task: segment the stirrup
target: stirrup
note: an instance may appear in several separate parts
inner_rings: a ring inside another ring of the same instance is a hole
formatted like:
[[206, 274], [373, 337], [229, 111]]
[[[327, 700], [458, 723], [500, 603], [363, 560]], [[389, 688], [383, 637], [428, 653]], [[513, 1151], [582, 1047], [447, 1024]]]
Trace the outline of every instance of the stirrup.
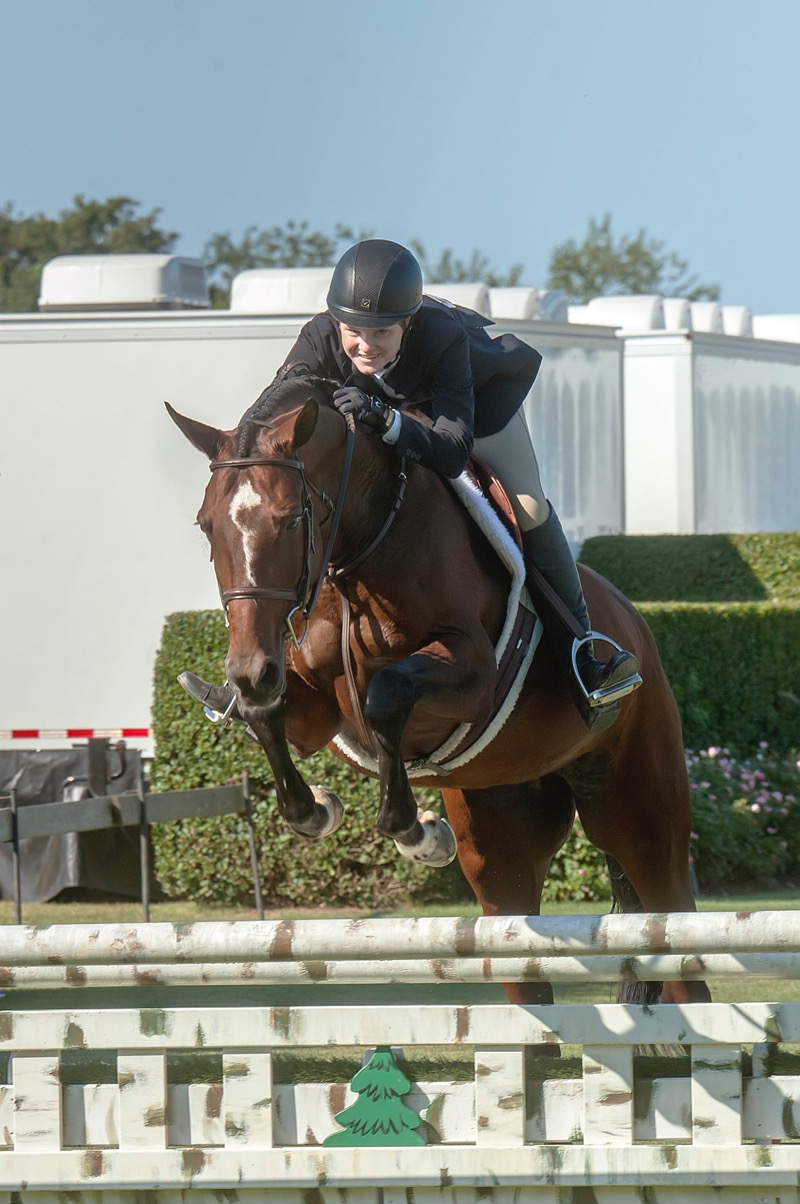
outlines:
[[206, 718], [215, 725], [223, 727], [243, 727], [247, 737], [260, 746], [260, 740], [253, 729], [239, 714], [233, 715], [232, 711], [236, 708], [236, 697], [235, 694], [224, 712], [217, 711], [203, 703], [203, 711]]
[[572, 647], [571, 658], [573, 677], [584, 700], [592, 708], [612, 704], [633, 692], [642, 684], [642, 677], [637, 671], [621, 681], [590, 691], [586, 687], [578, 667], [577, 658], [579, 651], [588, 644], [599, 641], [609, 644], [618, 652], [626, 652], [615, 640], [601, 633], [590, 630], [582, 639], [574, 638]]
[[232, 693], [231, 701], [224, 712], [220, 712], [203, 703], [203, 710], [206, 718], [216, 725], [223, 726], [230, 726], [235, 724], [244, 722], [239, 715], [233, 717], [232, 713], [236, 706], [236, 695]]

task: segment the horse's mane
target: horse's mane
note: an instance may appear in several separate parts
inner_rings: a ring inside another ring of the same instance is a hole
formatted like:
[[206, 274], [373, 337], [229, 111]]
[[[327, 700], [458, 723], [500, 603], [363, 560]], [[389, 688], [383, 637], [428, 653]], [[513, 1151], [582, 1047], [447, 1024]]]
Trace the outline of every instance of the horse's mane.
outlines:
[[237, 455], [243, 458], [251, 454], [258, 428], [266, 424], [271, 419], [284, 411], [288, 402], [293, 399], [299, 388], [310, 386], [316, 394], [323, 393], [328, 399], [338, 383], [312, 374], [299, 374], [291, 376], [283, 376], [279, 374], [273, 382], [265, 388], [254, 404], [243, 415], [238, 426]]

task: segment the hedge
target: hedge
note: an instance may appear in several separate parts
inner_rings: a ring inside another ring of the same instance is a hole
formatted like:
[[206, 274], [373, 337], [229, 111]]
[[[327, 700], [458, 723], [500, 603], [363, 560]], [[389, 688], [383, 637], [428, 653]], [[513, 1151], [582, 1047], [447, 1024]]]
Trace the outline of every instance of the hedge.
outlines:
[[[582, 559], [615, 582], [638, 605], [654, 633], [682, 715], [685, 746], [701, 751], [715, 744], [745, 756], [765, 741], [777, 755], [797, 746], [800, 658], [800, 536], [597, 537], [583, 546]], [[267, 907], [342, 906], [376, 909], [471, 898], [458, 866], [432, 871], [400, 858], [391, 842], [376, 834], [377, 784], [355, 773], [324, 751], [301, 765], [305, 780], [324, 783], [338, 791], [348, 809], [345, 823], [333, 839], [311, 846], [293, 834], [278, 814], [271, 774], [265, 755], [238, 728], [216, 729], [175, 682], [185, 667], [218, 681], [228, 642], [220, 611], [175, 614], [167, 618], [156, 664], [153, 726], [157, 748], [150, 781], [154, 790], [177, 790], [221, 783], [248, 769], [256, 803], [256, 826]], [[157, 875], [166, 894], [223, 905], [252, 900], [244, 822], [238, 817], [157, 826], [154, 833]], [[608, 898], [609, 891], [602, 860], [578, 830], [553, 865], [544, 896], [551, 898]], [[742, 878], [748, 865], [701, 856], [699, 870]], [[714, 793], [710, 790], [702, 843], [708, 851], [714, 823]], [[419, 797], [438, 806], [438, 791], [425, 791]], [[692, 600], [674, 603], [668, 599], [679, 591]], [[752, 827], [754, 817], [744, 814], [739, 821]], [[796, 870], [798, 853], [792, 848], [789, 858]]]
[[780, 752], [797, 746], [800, 701], [800, 534], [769, 534], [689, 536], [602, 536], [586, 541], [580, 559], [610, 579], [637, 605], [653, 632], [682, 717], [685, 746], [697, 749], [719, 744], [743, 754], [765, 741]]
[[730, 534], [679, 536], [597, 536], [586, 541], [581, 549], [580, 560], [604, 575], [637, 604], [648, 602], [766, 602], [800, 605], [800, 533]]
[[[472, 897], [457, 864], [432, 871], [400, 857], [391, 841], [378, 835], [375, 826], [378, 802], [377, 782], [362, 777], [324, 751], [302, 762], [302, 772], [309, 784], [320, 783], [337, 791], [346, 807], [346, 821], [333, 838], [312, 845], [294, 834], [278, 813], [271, 772], [265, 754], [237, 728], [215, 728], [176, 683], [177, 674], [188, 667], [209, 680], [218, 680], [227, 645], [227, 634], [219, 611], [168, 615], [155, 668], [153, 723], [156, 753], [151, 772], [151, 789], [161, 791], [221, 784], [247, 769], [251, 776], [260, 869], [266, 906], [272, 908], [342, 906], [382, 909], [417, 903], [441, 903]], [[252, 892], [244, 820], [233, 816], [206, 820], [189, 820], [154, 827], [155, 870], [161, 887], [170, 896], [220, 904], [251, 902]], [[418, 799], [439, 805], [438, 791], [417, 792]]]

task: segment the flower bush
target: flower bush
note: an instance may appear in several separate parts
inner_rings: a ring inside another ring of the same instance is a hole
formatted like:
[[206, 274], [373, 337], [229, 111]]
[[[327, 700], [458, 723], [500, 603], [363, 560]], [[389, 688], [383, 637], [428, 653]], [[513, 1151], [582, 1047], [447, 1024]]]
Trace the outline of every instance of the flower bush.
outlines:
[[725, 748], [715, 746], [700, 752], [687, 751], [687, 763], [692, 791], [693, 807], [692, 849], [699, 885], [706, 888], [726, 888], [732, 885], [779, 887], [796, 884], [800, 877], [800, 764], [795, 755], [780, 756], [771, 752], [767, 742], [762, 742], [755, 753], [746, 757], [735, 757]]
[[[693, 804], [693, 824], [691, 848], [699, 890], [727, 890], [733, 887], [760, 888], [792, 887], [800, 883], [800, 762], [795, 754], [786, 757], [773, 752], [764, 741], [752, 755], [736, 757], [728, 749], [714, 746], [702, 751], [685, 751]], [[544, 898], [551, 900], [607, 901], [612, 895], [603, 856], [589, 844], [579, 823], [551, 867], [545, 887]]]

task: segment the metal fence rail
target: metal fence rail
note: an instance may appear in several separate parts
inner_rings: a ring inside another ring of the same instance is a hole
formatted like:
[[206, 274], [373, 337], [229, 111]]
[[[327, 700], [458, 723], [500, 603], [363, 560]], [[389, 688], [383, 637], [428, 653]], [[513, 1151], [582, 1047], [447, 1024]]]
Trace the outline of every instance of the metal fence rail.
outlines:
[[149, 921], [151, 860], [150, 855], [150, 829], [153, 824], [192, 818], [206, 818], [230, 814], [243, 814], [247, 826], [248, 844], [257, 914], [262, 919], [264, 913], [249, 781], [246, 771], [236, 784], [176, 792], [149, 793], [141, 776], [136, 793], [113, 794], [68, 801], [51, 802], [18, 807], [16, 781], [12, 782], [9, 795], [0, 799], [0, 843], [9, 843], [13, 846], [15, 919], [17, 924], [22, 923], [22, 904], [20, 883], [21, 841], [31, 838], [78, 832], [91, 832], [123, 827], [139, 827], [141, 889], [144, 921]]

